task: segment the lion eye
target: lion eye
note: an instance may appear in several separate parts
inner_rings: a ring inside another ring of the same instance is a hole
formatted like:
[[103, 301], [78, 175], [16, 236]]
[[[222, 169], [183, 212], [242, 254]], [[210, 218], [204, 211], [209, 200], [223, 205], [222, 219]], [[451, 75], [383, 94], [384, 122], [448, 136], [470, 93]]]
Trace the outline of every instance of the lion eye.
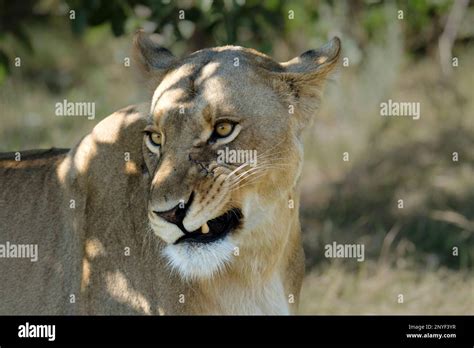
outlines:
[[229, 136], [232, 132], [235, 124], [226, 121], [224, 122], [217, 123], [214, 129], [215, 133], [216, 133], [217, 137], [225, 137]]
[[148, 135], [150, 142], [155, 146], [161, 146], [162, 142], [161, 134], [154, 132], [150, 132]]

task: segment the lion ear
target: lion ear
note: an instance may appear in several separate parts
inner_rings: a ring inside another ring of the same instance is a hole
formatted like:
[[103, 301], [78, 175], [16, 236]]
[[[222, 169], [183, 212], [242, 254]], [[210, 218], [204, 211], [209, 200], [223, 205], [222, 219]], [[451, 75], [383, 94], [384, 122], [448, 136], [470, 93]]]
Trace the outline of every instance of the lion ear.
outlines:
[[316, 78], [329, 73], [332, 71], [339, 58], [341, 49], [341, 40], [337, 37], [335, 37], [318, 49], [314, 50], [310, 50], [291, 60], [280, 64], [285, 68], [286, 72], [291, 73], [300, 74], [312, 76]]
[[301, 116], [304, 123], [308, 121], [311, 116], [318, 108], [323, 87], [329, 75], [337, 65], [340, 56], [341, 48], [341, 40], [337, 37], [335, 37], [317, 50], [310, 50], [291, 60], [280, 64], [284, 70], [276, 73], [277, 84], [280, 95], [284, 100], [295, 107], [295, 114], [297, 110]]
[[162, 47], [152, 40], [149, 35], [142, 30], [138, 30], [135, 35], [133, 42], [133, 61], [134, 65], [151, 88], [155, 88], [161, 81], [164, 76], [176, 63], [176, 59], [170, 51]]

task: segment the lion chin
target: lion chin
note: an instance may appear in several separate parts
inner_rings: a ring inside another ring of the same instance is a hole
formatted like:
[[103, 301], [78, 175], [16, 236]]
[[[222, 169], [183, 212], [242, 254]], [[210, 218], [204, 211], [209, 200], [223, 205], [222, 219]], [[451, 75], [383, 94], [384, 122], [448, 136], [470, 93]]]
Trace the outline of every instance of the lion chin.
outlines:
[[[166, 243], [163, 252], [169, 267], [179, 275], [182, 279], [187, 281], [212, 279], [216, 274], [225, 271], [227, 266], [233, 261], [234, 253], [238, 252], [236, 238], [243, 232], [244, 216], [241, 209], [234, 207], [215, 217], [205, 222], [202, 226], [190, 231], [186, 229], [183, 223], [186, 208], [173, 209], [172, 211], [158, 214], [165, 218], [160, 218], [153, 212], [149, 213], [150, 224], [154, 234]], [[199, 225], [194, 222], [195, 219], [190, 219], [190, 226]], [[173, 220], [175, 224], [169, 223], [166, 219]], [[169, 216], [174, 215], [174, 220]]]
[[226, 238], [214, 241], [210, 243], [205, 243], [187, 242], [175, 244], [169, 244], [164, 248], [163, 253], [167, 260], [170, 267], [179, 274], [182, 279], [190, 281], [193, 280], [206, 280], [214, 277], [221, 272], [233, 261], [236, 245], [232, 242], [230, 236]]

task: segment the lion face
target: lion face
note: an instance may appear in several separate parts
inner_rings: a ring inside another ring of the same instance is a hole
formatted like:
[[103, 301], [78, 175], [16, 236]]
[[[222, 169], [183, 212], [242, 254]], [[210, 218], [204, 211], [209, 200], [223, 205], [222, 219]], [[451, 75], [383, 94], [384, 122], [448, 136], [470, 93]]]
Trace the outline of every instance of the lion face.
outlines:
[[240, 47], [228, 46], [199, 51], [181, 60], [176, 59], [167, 51], [158, 47], [142, 33], [138, 33], [135, 42], [136, 60], [154, 88], [148, 124], [144, 130], [143, 153], [149, 177], [148, 217], [152, 231], [166, 243], [164, 252], [170, 264], [185, 279], [208, 279], [232, 266], [240, 249], [264, 247], [286, 237], [280, 231], [270, 230], [262, 232], [261, 228], [278, 216], [278, 202], [287, 204], [300, 175], [302, 156], [300, 134], [317, 107], [322, 82], [337, 60], [339, 53], [339, 41], [335, 40], [318, 51], [310, 51], [291, 61], [280, 64], [258, 52]]

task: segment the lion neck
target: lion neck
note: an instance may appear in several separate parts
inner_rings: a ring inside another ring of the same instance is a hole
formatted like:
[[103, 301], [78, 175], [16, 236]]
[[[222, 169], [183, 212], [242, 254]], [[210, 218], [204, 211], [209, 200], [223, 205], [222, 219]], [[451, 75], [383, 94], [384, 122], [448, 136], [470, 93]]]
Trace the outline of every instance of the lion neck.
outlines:
[[287, 200], [283, 200], [278, 204], [274, 204], [266, 219], [245, 234], [248, 240], [243, 240], [242, 245], [251, 245], [251, 247], [241, 247], [235, 261], [227, 270], [211, 280], [200, 281], [194, 284], [195, 291], [202, 301], [195, 310], [200, 313], [243, 314], [290, 314], [288, 299], [290, 295], [286, 271], [291, 258], [299, 244], [299, 224], [297, 208], [289, 208]]

